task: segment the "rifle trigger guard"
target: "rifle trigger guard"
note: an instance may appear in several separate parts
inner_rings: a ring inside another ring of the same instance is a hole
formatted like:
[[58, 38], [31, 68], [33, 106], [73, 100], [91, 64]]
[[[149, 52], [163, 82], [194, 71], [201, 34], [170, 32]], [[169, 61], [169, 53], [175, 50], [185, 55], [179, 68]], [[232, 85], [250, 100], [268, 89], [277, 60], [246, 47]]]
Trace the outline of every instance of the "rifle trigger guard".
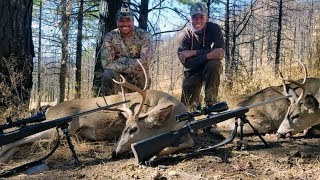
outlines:
[[191, 128], [190, 124], [187, 125], [187, 126], [192, 134], [193, 132], [194, 134], [194, 129]]

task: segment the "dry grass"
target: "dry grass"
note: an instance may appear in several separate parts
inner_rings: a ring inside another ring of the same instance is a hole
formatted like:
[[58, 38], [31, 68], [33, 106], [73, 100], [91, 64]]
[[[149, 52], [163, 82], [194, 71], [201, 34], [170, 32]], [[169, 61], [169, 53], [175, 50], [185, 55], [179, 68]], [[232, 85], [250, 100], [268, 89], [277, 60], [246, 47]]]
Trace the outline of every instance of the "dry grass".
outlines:
[[[82, 141], [74, 140], [75, 147], [83, 166], [77, 167], [73, 166], [73, 159], [65, 141], [62, 141], [63, 146], [58, 149], [56, 153], [47, 160], [49, 164], [50, 170], [43, 173], [32, 175], [21, 174], [10, 179], [105, 179], [175, 179], [179, 180], [192, 179], [198, 180], [221, 179], [310, 179], [316, 179], [320, 178], [318, 173], [320, 169], [319, 144], [319, 139], [288, 139], [278, 142], [271, 136], [263, 136], [271, 146], [269, 149], [265, 148], [261, 148], [261, 141], [256, 137], [245, 137], [248, 142], [248, 149], [241, 151], [235, 149], [233, 142], [214, 151], [190, 157], [185, 157], [181, 156], [186, 152], [190, 152], [192, 148], [174, 156], [158, 161], [159, 166], [153, 167], [148, 167], [136, 165], [133, 158], [128, 159], [110, 160], [111, 150], [113, 143], [100, 142], [94, 143]], [[25, 154], [28, 150], [24, 149], [20, 156], [16, 157], [7, 165], [1, 165], [0, 169], [7, 169], [24, 163], [32, 158], [36, 159], [46, 153], [41, 152], [29, 154], [27, 159]], [[204, 144], [213, 144], [217, 141], [199, 134], [196, 138], [196, 146], [193, 150]]]
[[[140, 166], [136, 166], [132, 158], [114, 161], [109, 160], [114, 142], [89, 142], [81, 140], [76, 137], [72, 139], [83, 166], [77, 168], [72, 165], [73, 161], [71, 153], [65, 140], [62, 141], [62, 145], [53, 156], [48, 159], [50, 171], [36, 175], [23, 175], [14, 177], [11, 179], [57, 179], [61, 178], [74, 179], [181, 179], [319, 179], [320, 163], [319, 151], [320, 153], [319, 139], [304, 140], [294, 139], [277, 142], [265, 135], [266, 140], [273, 145], [270, 149], [255, 148], [262, 143], [255, 137], [251, 139], [252, 141], [248, 147], [253, 147], [248, 151], [240, 151], [234, 150], [234, 144], [230, 144], [214, 152], [194, 158], [189, 158], [176, 160], [172, 159], [164, 162], [164, 166], [153, 168]], [[262, 88], [268, 87], [270, 85], [279, 85], [281, 82], [273, 73], [271, 69], [261, 67], [261, 70], [257, 72], [250, 78], [244, 73], [235, 75], [233, 78], [234, 83], [232, 89], [226, 87], [226, 82], [223, 77], [220, 88], [220, 99], [233, 99], [242, 94], [247, 94]], [[32, 147], [25, 147], [7, 164], [0, 165], [0, 170], [12, 168], [42, 157], [50, 151], [53, 146], [52, 142], [43, 141], [35, 143]], [[181, 86], [181, 77], [177, 78], [173, 83], [166, 77], [160, 77], [164, 80], [159, 82], [159, 86], [163, 91], [168, 92], [180, 100]], [[28, 112], [22, 109], [8, 108], [5, 113], [1, 113], [2, 118], [8, 116], [28, 116]], [[302, 77], [300, 68], [296, 65], [288, 73], [292, 79], [298, 79]], [[205, 143], [210, 144], [214, 143], [212, 139], [200, 137], [197, 142], [198, 146]], [[318, 70], [312, 70], [308, 73], [310, 77], [317, 77]], [[295, 150], [306, 155], [296, 156], [291, 152]], [[221, 156], [229, 156], [228, 162], [222, 162]]]
[[[274, 86], [281, 85], [281, 81], [275, 73], [270, 65], [261, 65], [258, 70], [254, 72], [253, 76], [250, 77], [246, 72], [242, 72], [235, 74], [232, 78], [232, 86], [230, 89], [229, 83], [226, 77], [222, 74], [221, 81], [219, 91], [219, 99], [222, 101], [226, 100], [229, 101], [235, 100], [236, 102], [242, 96], [256, 91], [270, 86]], [[171, 80], [169, 76], [164, 75], [157, 77], [157, 80], [152, 80], [152, 82], [158, 82], [157, 86], [154, 83], [152, 87], [161, 90], [170, 94], [180, 100], [181, 92], [182, 78], [182, 74], [177, 77], [175, 77]], [[298, 63], [294, 63], [291, 68], [284, 69], [280, 70], [286, 74], [294, 80], [297, 80], [303, 78], [303, 72], [301, 67]], [[316, 77], [320, 78], [319, 70], [313, 69], [308, 70], [308, 77]]]

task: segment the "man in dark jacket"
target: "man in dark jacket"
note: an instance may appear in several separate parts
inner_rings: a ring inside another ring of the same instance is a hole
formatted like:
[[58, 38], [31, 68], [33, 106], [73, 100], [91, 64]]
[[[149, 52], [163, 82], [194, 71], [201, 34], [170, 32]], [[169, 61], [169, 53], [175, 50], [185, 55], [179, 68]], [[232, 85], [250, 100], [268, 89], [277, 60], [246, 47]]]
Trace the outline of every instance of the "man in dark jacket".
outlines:
[[206, 5], [201, 3], [197, 3], [192, 6], [190, 10], [191, 22], [191, 26], [181, 31], [179, 35], [179, 44], [178, 53], [179, 59], [185, 68], [181, 100], [184, 104], [190, 108], [193, 108], [201, 105], [200, 96], [202, 86], [204, 85], [205, 96], [204, 99], [206, 105], [211, 105], [217, 102], [218, 90], [220, 82], [220, 75], [222, 71], [222, 66], [221, 61], [224, 56], [224, 42], [221, 29], [219, 25], [208, 21], [208, 11]]

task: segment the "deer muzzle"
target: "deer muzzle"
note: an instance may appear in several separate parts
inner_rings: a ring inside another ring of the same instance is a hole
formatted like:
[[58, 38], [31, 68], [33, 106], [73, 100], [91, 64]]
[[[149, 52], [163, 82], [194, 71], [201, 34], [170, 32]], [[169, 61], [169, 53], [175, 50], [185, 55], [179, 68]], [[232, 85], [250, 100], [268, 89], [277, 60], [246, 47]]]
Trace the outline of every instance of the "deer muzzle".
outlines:
[[282, 138], [290, 138], [292, 136], [291, 132], [287, 132], [289, 133], [277, 133], [277, 138], [278, 140]]

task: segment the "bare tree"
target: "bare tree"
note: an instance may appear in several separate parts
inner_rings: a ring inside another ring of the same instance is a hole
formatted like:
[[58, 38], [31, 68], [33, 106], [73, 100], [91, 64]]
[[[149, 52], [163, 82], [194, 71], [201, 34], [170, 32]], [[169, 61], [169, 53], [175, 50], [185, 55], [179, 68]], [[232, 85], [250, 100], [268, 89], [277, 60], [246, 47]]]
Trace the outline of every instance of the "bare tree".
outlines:
[[278, 5], [279, 3], [278, 20], [278, 27], [277, 31], [276, 46], [276, 54], [275, 58], [274, 67], [275, 74], [278, 74], [279, 70], [280, 58], [281, 44], [282, 32], [282, 28], [283, 12], [283, 0], [279, 0]]
[[41, 47], [42, 37], [42, 4], [42, 0], [40, 0], [39, 3], [39, 17], [38, 22], [39, 20], [39, 27], [38, 25], [39, 30], [38, 37], [38, 54], [37, 71], [38, 69], [37, 78], [37, 95], [38, 95], [37, 99], [38, 99], [37, 103], [37, 107], [38, 109], [41, 105], [41, 96], [42, 98], [41, 91], [41, 65], [42, 51]]
[[62, 34], [61, 43], [62, 45], [61, 49], [62, 55], [61, 53], [60, 70], [60, 74], [59, 78], [60, 82], [60, 91], [59, 102], [63, 102], [65, 98], [66, 92], [65, 94], [66, 88], [66, 82], [67, 68], [67, 64], [69, 56], [68, 44], [69, 42], [70, 19], [70, 17], [73, 0], [61, 0], [61, 28]]
[[104, 35], [108, 32], [116, 28], [116, 25], [115, 18], [117, 10], [120, 9], [122, 2], [117, 0], [101, 0], [100, 4], [99, 23], [99, 32], [97, 40], [96, 53], [96, 60], [94, 73], [93, 88], [94, 94], [97, 95], [99, 94], [99, 90], [101, 85], [101, 78], [103, 71], [102, 65], [101, 62], [101, 49], [103, 41]]
[[82, 67], [81, 69], [82, 59], [82, 36], [83, 18], [83, 8], [84, 0], [80, 0], [79, 3], [78, 20], [77, 42], [76, 59], [76, 79], [75, 92], [76, 90], [75, 98], [81, 98], [81, 75]]
[[138, 20], [140, 29], [141, 28], [147, 30], [148, 26], [148, 12], [149, 14], [148, 8], [149, 0], [141, 0], [140, 7], [139, 19]]
[[[33, 3], [32, 0], [19, 0], [15, 1], [9, 0], [2, 0], [0, 4], [0, 10], [1, 14], [0, 19], [0, 68], [1, 69], [0, 76], [0, 84], [1, 88], [0, 99], [0, 108], [6, 108], [11, 105], [18, 106], [28, 103], [32, 86], [32, 79], [33, 63], [32, 59], [34, 56], [34, 51], [32, 39], [31, 23], [32, 21], [32, 7]], [[10, 79], [10, 72], [18, 73], [20, 78], [16, 79]], [[2, 88], [9, 88], [6, 95]], [[5, 62], [11, 62], [8, 64]]]

